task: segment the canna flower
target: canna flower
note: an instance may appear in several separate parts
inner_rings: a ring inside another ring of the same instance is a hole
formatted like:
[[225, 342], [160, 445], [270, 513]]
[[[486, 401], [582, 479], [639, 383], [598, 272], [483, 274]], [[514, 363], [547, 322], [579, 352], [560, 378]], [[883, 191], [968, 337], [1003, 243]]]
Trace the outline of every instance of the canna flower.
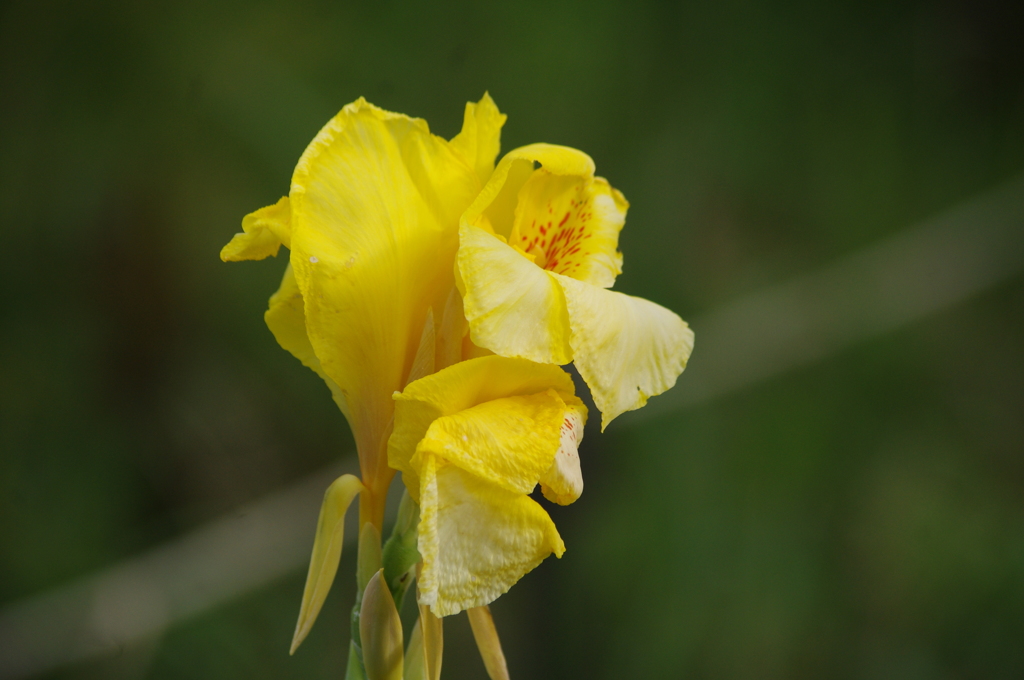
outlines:
[[[530, 496], [538, 485], [547, 500], [565, 505], [578, 499], [583, 485], [577, 450], [588, 414], [562, 364], [575, 363], [602, 414], [602, 425], [671, 387], [689, 360], [694, 335], [676, 314], [651, 302], [609, 290], [622, 266], [617, 240], [629, 206], [622, 195], [594, 173], [594, 161], [580, 151], [542, 143], [511, 151], [495, 167], [504, 117], [486, 93], [479, 103], [466, 105], [462, 131], [450, 141], [432, 135], [424, 121], [381, 110], [361, 99], [345, 107], [313, 139], [295, 167], [288, 196], [243, 218], [242, 229], [220, 252], [224, 261], [259, 260], [289, 248], [289, 262], [264, 318], [279, 344], [322, 378], [353, 431], [361, 476], [344, 475], [325, 493], [292, 652], [310, 630], [337, 573], [347, 508], [359, 496], [358, 591], [349, 664], [350, 677], [401, 677], [403, 637], [398, 608], [414, 572], [421, 614], [406, 654], [412, 674], [439, 675], [442, 644], [440, 617], [467, 610], [491, 677], [503, 677], [504, 659], [486, 606], [552, 553], [560, 558], [566, 547], [548, 513]], [[388, 545], [380, 546], [387, 489], [398, 470], [408, 491]]]
[[[294, 171], [288, 196], [245, 217], [240, 232], [220, 251], [223, 261], [259, 260], [277, 254], [282, 244], [291, 251], [279, 290], [272, 296], [264, 319], [280, 345], [323, 379], [353, 431], [362, 477], [340, 477], [325, 495], [292, 651], [311, 629], [339, 566], [344, 514], [357, 494], [360, 499], [360, 558], [363, 563], [364, 533], [376, 537], [378, 561], [386, 495], [395, 470], [387, 465], [387, 442], [392, 430], [395, 402], [391, 396], [413, 379], [480, 351], [466, 339], [460, 298], [453, 282], [460, 216], [478, 194], [493, 170], [505, 118], [486, 94], [478, 104], [467, 104], [461, 133], [449, 141], [431, 134], [425, 121], [382, 110], [361, 99], [344, 107], [309, 143]], [[433, 328], [435, 312], [441, 322], [427, 362], [422, 356], [424, 330]]]
[[458, 279], [473, 343], [501, 355], [560, 365], [573, 362], [588, 385], [602, 416], [602, 429], [621, 413], [642, 407], [650, 397], [670, 389], [685, 366], [693, 347], [693, 333], [676, 314], [650, 301], [608, 290], [621, 270], [622, 256], [617, 250], [619, 232], [624, 225], [628, 202], [605, 179], [596, 176], [593, 160], [579, 150], [545, 144], [535, 144], [512, 151], [501, 160], [479, 196], [461, 218]]
[[279, 290], [273, 296], [264, 318], [280, 344], [323, 378], [354, 433], [364, 488], [360, 498], [366, 519], [381, 528], [386, 491], [394, 473], [385, 460], [394, 407], [392, 393], [405, 387], [429, 310], [444, 310], [454, 288], [453, 264], [458, 242], [458, 219], [480, 191], [491, 171], [498, 151], [500, 128], [504, 119], [487, 95], [478, 105], [468, 105], [463, 132], [450, 142], [431, 134], [424, 121], [381, 110], [361, 99], [347, 106], [325, 126], [304, 151], [293, 174], [289, 196], [244, 218], [243, 229], [220, 253], [225, 261], [260, 259], [276, 254], [282, 244], [290, 249], [290, 261]]
[[411, 383], [396, 399], [395, 428], [389, 443], [389, 464], [402, 471], [407, 489], [420, 508], [417, 548], [422, 558], [419, 602], [440, 617], [489, 604], [553, 552], [560, 558], [566, 548], [548, 513], [529, 496], [539, 483], [546, 499], [565, 505], [577, 500], [583, 487], [577, 450], [588, 411], [575, 395], [571, 377], [558, 367], [496, 356], [487, 356], [464, 361]]

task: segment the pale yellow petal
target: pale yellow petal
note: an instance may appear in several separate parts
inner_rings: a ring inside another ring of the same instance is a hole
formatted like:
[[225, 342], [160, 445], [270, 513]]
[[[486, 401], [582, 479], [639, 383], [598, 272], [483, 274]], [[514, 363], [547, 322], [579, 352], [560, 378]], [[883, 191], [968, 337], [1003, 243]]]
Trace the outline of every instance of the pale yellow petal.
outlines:
[[243, 232], [236, 234], [222, 250], [219, 257], [224, 261], [260, 260], [272, 255], [276, 256], [281, 244], [290, 247], [291, 231], [290, 221], [291, 211], [288, 197], [282, 197], [276, 204], [262, 208], [244, 217], [242, 222]]
[[521, 254], [497, 238], [476, 227], [464, 225], [460, 230], [461, 243], [458, 254], [458, 265], [464, 289], [464, 309], [473, 342], [503, 356], [520, 357], [541, 363], [568, 364], [572, 358], [569, 337], [569, 327], [564, 298], [561, 288], [549, 273], [532, 263]]
[[649, 397], [660, 394], [671, 388], [685, 367], [693, 347], [694, 335], [685, 322], [673, 312], [650, 301], [597, 287], [563, 276], [555, 275], [564, 290], [572, 329], [571, 339], [575, 365], [590, 388], [595, 403], [602, 413], [602, 429], [621, 413], [642, 407]]
[[404, 680], [439, 680], [443, 653], [443, 637], [442, 620], [430, 613], [429, 608], [419, 605], [419, 615], [412, 631], [406, 652], [404, 666]]
[[424, 465], [421, 498], [421, 519], [417, 546], [424, 560], [420, 576], [420, 603], [429, 606], [436, 616], [445, 616], [492, 602], [553, 552], [560, 557], [564, 552], [564, 545], [552, 521], [545, 511], [528, 496], [493, 485], [453, 465], [448, 465], [430, 456]]
[[414, 499], [419, 500], [418, 475], [411, 462], [417, 447], [433, 421], [494, 399], [535, 394], [552, 388], [564, 399], [575, 393], [571, 377], [557, 366], [536, 363], [525, 360], [492, 355], [463, 361], [409, 384], [403, 392], [393, 395], [396, 402], [394, 428], [388, 444], [389, 463], [393, 469], [402, 471], [404, 481]]
[[495, 160], [500, 150], [500, 131], [507, 118], [506, 114], [501, 114], [489, 94], [485, 93], [479, 103], [467, 103], [465, 109], [463, 127], [460, 133], [451, 140], [451, 146], [457, 151], [474, 167], [482, 185], [487, 182], [494, 169]]
[[578, 449], [583, 437], [587, 414], [587, 408], [580, 402], [574, 399], [575, 403], [567, 403], [563, 413], [563, 420], [561, 424], [559, 448], [550, 467], [539, 479], [543, 495], [550, 501], [563, 505], [572, 504], [582, 495], [583, 481]]
[[555, 175], [545, 167], [535, 171], [519, 192], [514, 225], [508, 242], [533, 258], [536, 266], [602, 287], [611, 287], [621, 270], [622, 256], [617, 250], [619, 234], [624, 224], [628, 205], [621, 193], [611, 187], [605, 179], [582, 175]]
[[426, 680], [439, 680], [441, 672], [443, 657], [443, 620], [431, 613], [428, 607], [418, 604], [419, 616], [418, 622], [421, 626], [424, 662]]
[[291, 185], [292, 227], [292, 265], [305, 302], [306, 330], [324, 372], [336, 382], [349, 403], [349, 415], [365, 477], [371, 480], [391, 474], [378, 454], [393, 413], [392, 393], [400, 388], [411, 368], [428, 309], [443, 309], [453, 282], [453, 265], [459, 217], [479, 191], [480, 183], [475, 171], [442, 139], [431, 135], [424, 121], [384, 111], [361, 100], [345, 107], [312, 141], [297, 165]]
[[532, 395], [509, 397], [491, 400], [434, 421], [417, 447], [419, 456], [435, 455], [481, 478], [508, 490], [527, 494], [532, 492], [541, 476], [551, 467], [560, 444], [560, 431], [567, 406], [553, 389]]
[[403, 680], [428, 680], [428, 675], [424, 653], [423, 639], [421, 622], [418, 617], [409, 637], [406, 649], [403, 666]]
[[320, 513], [299, 616], [291, 647], [292, 655], [309, 633], [320, 611], [335, 577], [339, 565], [344, 539], [344, 519], [351, 502], [363, 489], [362, 483], [354, 475], [346, 474], [334, 481], [326, 492]]
[[491, 612], [488, 606], [469, 608], [467, 612], [473, 634], [489, 677], [492, 680], [509, 680], [507, 665]]
[[335, 402], [347, 417], [348, 404], [337, 384], [325, 374], [309, 340], [306, 329], [303, 298], [295, 279], [290, 263], [286, 268], [280, 288], [270, 299], [268, 309], [264, 315], [265, 322], [280, 345], [323, 379], [330, 389]]

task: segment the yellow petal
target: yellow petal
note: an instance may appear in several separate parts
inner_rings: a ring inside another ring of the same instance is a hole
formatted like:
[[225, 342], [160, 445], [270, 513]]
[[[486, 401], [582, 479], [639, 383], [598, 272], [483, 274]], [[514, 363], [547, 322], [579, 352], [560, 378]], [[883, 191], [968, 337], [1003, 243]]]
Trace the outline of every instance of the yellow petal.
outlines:
[[308, 337], [325, 373], [337, 383], [349, 404], [349, 418], [356, 440], [365, 479], [387, 478], [390, 473], [378, 454], [393, 413], [392, 393], [400, 388], [411, 368], [428, 309], [443, 309], [453, 282], [453, 260], [457, 242], [457, 220], [481, 188], [476, 172], [445, 140], [431, 135], [424, 121], [380, 110], [361, 99], [345, 107], [312, 141], [296, 167], [291, 186], [292, 230], [291, 260], [304, 301]]
[[392, 468], [402, 471], [405, 484], [413, 498], [419, 502], [418, 473], [410, 463], [417, 447], [435, 420], [495, 399], [535, 394], [552, 388], [564, 399], [575, 392], [571, 377], [557, 366], [534, 363], [526, 360], [492, 355], [463, 361], [409, 384], [402, 393], [393, 395], [396, 403], [394, 429], [388, 444], [388, 461]]
[[446, 303], [440, 328], [438, 332], [435, 364], [437, 369], [445, 368], [454, 364], [463, 359], [463, 340], [468, 333], [468, 325], [465, 319], [462, 298], [458, 290], [453, 288]]
[[602, 287], [611, 287], [621, 270], [622, 256], [617, 250], [619, 233], [624, 225], [628, 204], [622, 194], [610, 186], [606, 180], [584, 175], [555, 175], [545, 167], [534, 172], [520, 191], [513, 229], [509, 238], [510, 245], [523, 250], [541, 268]]
[[494, 169], [495, 160], [500, 150], [500, 131], [507, 118], [506, 114], [501, 114], [489, 94], [485, 93], [479, 103], [466, 103], [463, 126], [460, 133], [451, 140], [451, 146], [465, 158], [476, 171], [482, 185], [486, 183]]
[[426, 680], [439, 680], [442, 666], [443, 648], [443, 620], [431, 613], [428, 607], [418, 604], [419, 616], [418, 623], [422, 626], [423, 650]]
[[344, 536], [344, 521], [347, 510], [352, 501], [363, 489], [362, 483], [354, 475], [346, 474], [334, 481], [326, 492], [319, 516], [313, 549], [298, 620], [290, 651], [292, 655], [312, 628], [335, 577], [340, 561]]
[[410, 637], [405, 656], [405, 675], [404, 680], [439, 680], [440, 676], [443, 648], [443, 637], [442, 620], [430, 613], [429, 608], [419, 605], [419, 615]]
[[403, 680], [428, 680], [423, 640], [421, 621], [417, 618], [407, 644], [404, 660]]
[[567, 147], [541, 143], [521, 147], [506, 154], [499, 163], [479, 194], [461, 218], [461, 224], [478, 226], [507, 238], [511, 232], [519, 191], [532, 174], [537, 163], [541, 164], [548, 172], [558, 175], [585, 176], [593, 177], [595, 167], [592, 159], [586, 153]]
[[290, 263], [286, 268], [280, 288], [270, 299], [269, 307], [264, 316], [265, 322], [281, 346], [292, 354], [306, 366], [318, 374], [326, 383], [330, 389], [335, 402], [348, 418], [348, 405], [338, 385], [325, 374], [309, 340], [306, 330], [303, 298], [295, 279]]
[[506, 490], [429, 455], [423, 467], [418, 548], [424, 560], [420, 576], [420, 603], [428, 606], [436, 616], [446, 616], [470, 608], [488, 604], [502, 594], [552, 552], [560, 557], [564, 552], [564, 545], [551, 519], [539, 505], [526, 495]]
[[571, 338], [575, 365], [590, 388], [595, 403], [602, 413], [602, 429], [621, 413], [642, 407], [649, 397], [660, 394], [671, 388], [685, 367], [693, 347], [694, 335], [685, 322], [671, 311], [647, 300], [600, 288], [563, 276], [555, 274], [565, 294], [572, 331]]
[[402, 680], [404, 655], [402, 627], [398, 612], [389, 589], [384, 580], [382, 570], [378, 570], [368, 582], [363, 594], [359, 618], [360, 637], [362, 645], [363, 659], [367, 680]]
[[534, 264], [497, 238], [476, 227], [463, 225], [460, 230], [461, 245], [458, 254], [458, 265], [464, 288], [464, 309], [473, 342], [503, 356], [521, 357], [541, 363], [566, 364], [571, 361], [568, 318], [561, 288], [549, 273]]
[[560, 443], [560, 432], [566, 408], [565, 404], [553, 389], [536, 394], [495, 399], [435, 420], [418, 446], [417, 452], [419, 456], [432, 455], [437, 456], [481, 478], [508, 490], [528, 494], [535, 488], [541, 476], [551, 467]]
[[547, 500], [566, 506], [576, 501], [582, 493], [583, 482], [578, 449], [579, 443], [582, 441], [587, 414], [587, 408], [576, 399], [576, 403], [566, 404], [560, 429], [560, 442], [558, 450], [550, 467], [540, 478], [542, 493]]
[[276, 204], [265, 207], [244, 217], [242, 222], [243, 232], [236, 234], [222, 250], [219, 257], [224, 261], [260, 260], [277, 253], [281, 244], [290, 248], [291, 228], [290, 224], [291, 212], [288, 197], [283, 197]]
[[521, 357], [544, 363], [567, 364], [572, 358], [565, 304], [557, 283], [544, 272], [545, 268], [603, 286], [610, 286], [621, 269], [621, 255], [615, 250], [628, 203], [605, 180], [594, 177], [594, 163], [587, 155], [574, 149], [538, 143], [512, 151], [504, 157], [477, 198], [462, 217], [458, 262], [459, 284], [473, 343], [501, 355]]
[[414, 359], [407, 381], [411, 382], [435, 372], [435, 356], [436, 334], [432, 308], [428, 312]]
[[467, 612], [473, 634], [489, 677], [492, 680], [509, 680], [509, 675], [505, 658], [489, 606], [469, 608]]

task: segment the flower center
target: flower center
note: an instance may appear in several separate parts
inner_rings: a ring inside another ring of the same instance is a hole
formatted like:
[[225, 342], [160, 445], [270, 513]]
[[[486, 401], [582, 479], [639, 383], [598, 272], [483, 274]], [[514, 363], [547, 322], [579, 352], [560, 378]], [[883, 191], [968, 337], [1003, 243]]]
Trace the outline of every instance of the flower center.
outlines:
[[550, 197], [540, 207], [540, 214], [535, 214], [520, 232], [517, 245], [527, 253], [533, 255], [538, 266], [553, 272], [571, 276], [583, 263], [589, 253], [586, 248], [587, 242], [592, 236], [587, 227], [593, 215], [593, 208], [583, 194], [583, 182], [576, 178], [558, 178], [552, 185], [571, 182], [575, 186], [560, 187], [559, 195]]
[[602, 286], [610, 286], [618, 272], [621, 258], [616, 251], [618, 235], [625, 218], [625, 205], [620, 206], [607, 183], [598, 178], [555, 175], [541, 168], [535, 172], [520, 190], [513, 229], [509, 239], [510, 244], [533, 258], [536, 264], [546, 270]]

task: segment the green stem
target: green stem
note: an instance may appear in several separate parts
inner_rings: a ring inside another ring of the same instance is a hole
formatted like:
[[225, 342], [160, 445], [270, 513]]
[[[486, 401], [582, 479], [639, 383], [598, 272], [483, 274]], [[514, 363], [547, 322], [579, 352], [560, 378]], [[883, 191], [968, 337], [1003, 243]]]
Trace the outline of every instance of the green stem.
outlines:
[[388, 585], [397, 608], [401, 611], [405, 596], [415, 577], [414, 567], [421, 560], [417, 548], [417, 534], [419, 515], [418, 507], [412, 500], [407, 491], [404, 491], [400, 505], [396, 523], [383, 549], [382, 560], [385, 581]]
[[364, 508], [372, 506], [360, 504], [360, 529], [357, 558], [357, 593], [351, 616], [351, 639], [345, 680], [365, 680], [365, 671], [362, 658], [360, 630], [360, 619], [363, 594], [370, 578], [381, 569], [381, 535], [375, 521], [365, 521]]

